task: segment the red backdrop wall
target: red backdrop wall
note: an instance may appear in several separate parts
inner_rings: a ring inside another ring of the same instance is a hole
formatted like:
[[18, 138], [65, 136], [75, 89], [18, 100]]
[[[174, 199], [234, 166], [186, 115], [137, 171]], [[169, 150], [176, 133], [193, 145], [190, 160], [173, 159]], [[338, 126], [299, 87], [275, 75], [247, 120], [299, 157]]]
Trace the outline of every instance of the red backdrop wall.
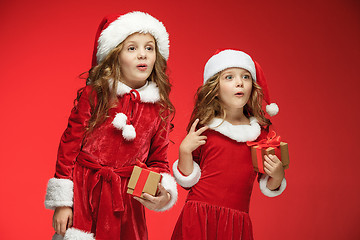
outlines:
[[[291, 164], [286, 173], [288, 187], [282, 196], [271, 199], [263, 196], [255, 184], [250, 210], [256, 239], [360, 239], [359, 218], [360, 214], [359, 201], [358, 173], [360, 165], [356, 150], [358, 143], [360, 114], [358, 109], [360, 52], [360, 4], [357, 0], [268, 1], [264, 0], [252, 1], [204, 1], [97, 1], [91, 0], [35, 1], [18, 0], [0, 2], [0, 51], [1, 115], [0, 162], [0, 239], [36, 239], [49, 239], [53, 233], [51, 225], [52, 211], [45, 210], [43, 204], [47, 180], [53, 176], [59, 139], [66, 125], [76, 91], [84, 82], [76, 77], [90, 67], [94, 37], [97, 26], [104, 15], [139, 10], [148, 12], [163, 21], [169, 32], [171, 44], [169, 66], [173, 89], [171, 97], [177, 111], [174, 121], [175, 129], [170, 135], [175, 144], [170, 145], [169, 156], [171, 164], [177, 157], [177, 149], [185, 133], [185, 129], [192, 109], [194, 92], [202, 82], [202, 73], [205, 62], [218, 48], [230, 47], [244, 50], [261, 63], [267, 77], [272, 98], [280, 107], [280, 114], [272, 119], [277, 130], [290, 144]], [[169, 239], [187, 192], [179, 188], [179, 201], [173, 209], [164, 213], [147, 212], [150, 239]]]

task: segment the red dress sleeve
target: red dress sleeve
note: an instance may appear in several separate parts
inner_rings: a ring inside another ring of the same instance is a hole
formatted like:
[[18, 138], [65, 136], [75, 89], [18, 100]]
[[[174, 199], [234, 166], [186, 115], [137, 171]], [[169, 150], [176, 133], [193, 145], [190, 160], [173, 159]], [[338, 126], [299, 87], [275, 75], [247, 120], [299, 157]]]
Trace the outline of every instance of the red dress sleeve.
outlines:
[[156, 132], [151, 141], [151, 145], [148, 157], [146, 164], [148, 167], [157, 168], [160, 170], [162, 177], [161, 184], [170, 195], [171, 196], [170, 201], [162, 208], [154, 211], [164, 211], [170, 209], [176, 203], [178, 194], [177, 191], [177, 186], [174, 178], [171, 176], [169, 166], [167, 154], [169, 142], [170, 117], [165, 121], [160, 118], [160, 123], [158, 128]]
[[160, 120], [161, 121], [155, 135], [153, 137], [151, 141], [151, 145], [148, 157], [146, 164], [148, 167], [157, 168], [162, 172], [170, 173], [169, 164], [167, 155], [169, 142], [170, 119], [170, 116], [166, 121]]
[[89, 97], [92, 88], [90, 86], [86, 86], [83, 91], [78, 102], [72, 110], [68, 121], [68, 125], [61, 138], [58, 150], [56, 168], [55, 178], [63, 178], [72, 180], [72, 175], [75, 162], [78, 155], [81, 149], [84, 135], [88, 122], [91, 116], [91, 109]]

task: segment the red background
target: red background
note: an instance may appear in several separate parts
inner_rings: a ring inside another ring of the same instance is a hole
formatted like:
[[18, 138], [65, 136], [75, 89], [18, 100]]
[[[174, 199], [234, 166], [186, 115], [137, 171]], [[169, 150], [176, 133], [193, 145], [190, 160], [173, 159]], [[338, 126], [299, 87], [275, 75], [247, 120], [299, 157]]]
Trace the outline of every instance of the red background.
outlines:
[[[356, 0], [269, 1], [263, 0], [254, 1], [224, 0], [218, 2], [201, 0], [163, 1], [97, 1], [91, 0], [35, 1], [16, 0], [0, 2], [0, 50], [1, 102], [0, 175], [0, 239], [32, 239], [49, 239], [53, 233], [51, 226], [52, 211], [44, 209], [44, 198], [47, 181], [53, 176], [59, 139], [66, 125], [76, 91], [84, 83], [76, 77], [90, 67], [94, 37], [97, 26], [104, 15], [139, 10], [148, 12], [162, 21], [168, 29], [171, 43], [169, 66], [173, 89], [171, 97], [177, 111], [174, 121], [175, 129], [170, 136], [174, 143], [170, 146], [169, 157], [171, 164], [177, 157], [177, 149], [185, 131], [193, 105], [193, 97], [197, 88], [202, 82], [202, 73], [205, 62], [218, 48], [237, 48], [247, 52], [262, 65], [268, 80], [271, 97], [280, 107], [280, 114], [272, 119], [277, 130], [290, 145], [290, 168], [287, 172], [288, 187], [282, 196], [271, 199], [263, 196], [255, 184], [250, 210], [256, 239], [360, 239], [360, 219], [358, 173], [360, 165], [357, 153], [360, 115], [358, 111], [360, 51], [360, 3]], [[171, 210], [164, 213], [153, 213], [148, 210], [149, 239], [169, 239], [187, 193], [180, 188], [178, 204]]]

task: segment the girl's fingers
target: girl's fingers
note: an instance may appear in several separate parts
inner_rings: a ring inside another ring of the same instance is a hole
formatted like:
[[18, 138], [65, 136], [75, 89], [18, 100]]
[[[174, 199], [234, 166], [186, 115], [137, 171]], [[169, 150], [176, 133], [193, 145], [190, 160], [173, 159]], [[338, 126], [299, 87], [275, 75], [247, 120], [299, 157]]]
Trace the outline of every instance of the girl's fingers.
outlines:
[[199, 143], [201, 145], [203, 145], [207, 142], [204, 140], [200, 140]]
[[270, 172], [273, 168], [273, 166], [266, 161], [264, 161], [264, 167], [266, 167]]
[[159, 194], [157, 195], [161, 195], [166, 194], [167, 191], [166, 190], [160, 183], [158, 184]]
[[73, 217], [71, 216], [69, 217], [68, 228], [71, 228], [73, 224]]
[[196, 127], [199, 121], [199, 119], [196, 119], [192, 125], [189, 131], [190, 132], [195, 132]]
[[270, 154], [269, 153], [268, 157], [272, 162], [277, 163], [281, 162], [276, 155]]
[[270, 166], [274, 166], [275, 163], [274, 163], [268, 155], [264, 155], [264, 159], [265, 159], [264, 163], [268, 163]]
[[210, 127], [207, 126], [205, 126], [201, 128], [196, 131], [197, 134], [200, 135]]
[[62, 236], [64, 236], [64, 235], [66, 231], [66, 229], [67, 223], [65, 224], [61, 224], [60, 227], [60, 231]]
[[206, 140], [207, 138], [207, 136], [199, 136], [199, 140]]
[[143, 197], [150, 202], [154, 203], [153, 202], [155, 201], [155, 197], [151, 196], [150, 194], [144, 193], [143, 192]]
[[60, 230], [61, 228], [60, 229], [60, 225], [58, 222], [56, 225], [56, 230], [55, 231], [59, 234], [61, 234]]
[[141, 199], [143, 198], [136, 197], [132, 197], [135, 199], [141, 203], [141, 204], [145, 205], [146, 204], [145, 200]]
[[264, 167], [264, 171], [269, 177], [271, 174], [271, 173], [268, 168]]

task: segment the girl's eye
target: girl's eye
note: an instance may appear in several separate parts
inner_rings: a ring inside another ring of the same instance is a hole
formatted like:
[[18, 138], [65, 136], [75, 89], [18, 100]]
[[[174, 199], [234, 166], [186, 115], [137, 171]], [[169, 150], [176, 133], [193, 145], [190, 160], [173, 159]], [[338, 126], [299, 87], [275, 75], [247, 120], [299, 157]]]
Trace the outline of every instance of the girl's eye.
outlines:
[[135, 49], [135, 47], [131, 46], [132, 47], [128, 47], [129, 52], [130, 51], [134, 51]]
[[152, 51], [153, 49], [153, 47], [149, 46], [145, 48], [147, 49], [145, 50]]
[[243, 79], [251, 79], [251, 76], [246, 74], [247, 75], [243, 75]]
[[230, 80], [234, 77], [232, 75], [228, 75], [224, 77], [226, 78], [224, 79]]

